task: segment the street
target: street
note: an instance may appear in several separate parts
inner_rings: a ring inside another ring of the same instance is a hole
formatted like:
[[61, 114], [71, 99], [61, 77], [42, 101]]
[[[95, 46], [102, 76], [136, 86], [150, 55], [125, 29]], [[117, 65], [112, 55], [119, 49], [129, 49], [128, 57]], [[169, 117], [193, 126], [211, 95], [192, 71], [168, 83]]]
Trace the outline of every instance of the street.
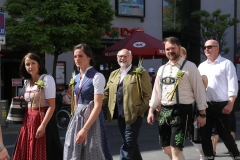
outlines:
[[[167, 160], [169, 159], [163, 152], [160, 148], [158, 141], [158, 128], [156, 123], [152, 126], [147, 124], [146, 119], [145, 117], [144, 121], [140, 134], [139, 138], [138, 140], [143, 159], [144, 160]], [[113, 159], [115, 160], [119, 160], [119, 149], [122, 143], [116, 120], [115, 120], [111, 123], [107, 123], [108, 134], [110, 142], [110, 147], [113, 155]], [[12, 155], [12, 154], [20, 125], [14, 125], [10, 124], [7, 129], [3, 129], [3, 137], [5, 145], [10, 155]], [[185, 147], [183, 150], [186, 160], [198, 160], [199, 158], [199, 154], [195, 149], [189, 140], [187, 140], [186, 143]], [[222, 153], [227, 152], [227, 150], [225, 146], [221, 140], [220, 140], [217, 146], [217, 156], [221, 156], [222, 157], [217, 157], [216, 160], [228, 160], [232, 159], [229, 157], [225, 157], [228, 155]], [[240, 145], [240, 114], [236, 114], [237, 122], [236, 142], [239, 147]], [[61, 142], [64, 143], [64, 137], [66, 130], [59, 130], [61, 138]], [[10, 129], [14, 127], [16, 129]]]

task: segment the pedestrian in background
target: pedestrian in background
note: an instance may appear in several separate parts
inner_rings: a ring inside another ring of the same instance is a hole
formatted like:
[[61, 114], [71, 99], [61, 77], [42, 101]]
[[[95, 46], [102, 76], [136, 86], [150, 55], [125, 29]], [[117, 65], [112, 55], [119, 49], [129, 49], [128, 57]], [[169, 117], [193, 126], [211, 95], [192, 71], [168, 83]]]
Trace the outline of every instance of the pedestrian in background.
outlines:
[[79, 68], [80, 72], [74, 79], [73, 84], [69, 84], [74, 86], [74, 111], [72, 119], [69, 123], [65, 138], [64, 151], [64, 160], [112, 160], [112, 156], [110, 152], [109, 142], [108, 140], [104, 116], [102, 110], [102, 104], [103, 94], [105, 83], [105, 79], [103, 75], [94, 69], [95, 62], [93, 56], [92, 49], [86, 44], [82, 43], [75, 46], [73, 50], [74, 64]]
[[62, 100], [62, 104], [65, 105], [70, 105], [71, 103], [72, 94], [72, 90], [71, 86], [70, 88], [68, 84], [67, 86], [66, 84], [65, 89], [62, 93], [62, 97], [63, 95]]
[[230, 132], [230, 113], [233, 109], [234, 104], [238, 91], [238, 82], [236, 73], [236, 69], [231, 61], [219, 55], [219, 43], [215, 40], [209, 40], [205, 42], [204, 48], [204, 52], [207, 58], [207, 60], [201, 63], [198, 68], [201, 75], [206, 75], [208, 78], [208, 85], [206, 89], [207, 101], [208, 107], [206, 110], [207, 114], [206, 123], [206, 140], [202, 141], [202, 145], [205, 156], [209, 159], [214, 159], [214, 153], [211, 138], [213, 128], [215, 123], [220, 139], [221, 137], [231, 156], [235, 158], [239, 156], [239, 151], [236, 145], [233, 137]]
[[[197, 143], [193, 142], [193, 141], [191, 138], [190, 140], [193, 144], [195, 148], [200, 154], [200, 160], [204, 160], [204, 153], [203, 152], [201, 143]], [[181, 54], [184, 59], [187, 59], [187, 52], [185, 48], [183, 47], [181, 47]], [[196, 104], [194, 101], [193, 106], [193, 111], [196, 106]], [[194, 136], [190, 136], [188, 137], [192, 137]], [[194, 131], [194, 128], [190, 128], [193, 129]], [[192, 116], [195, 117], [194, 115]], [[191, 134], [194, 132], [190, 133]], [[194, 112], [192, 113], [194, 114]], [[205, 85], [204, 86], [205, 88]]]
[[164, 39], [165, 51], [166, 55], [169, 60], [166, 64], [160, 67], [157, 74], [153, 91], [149, 105], [150, 107], [148, 117], [147, 119], [148, 123], [152, 125], [154, 121], [154, 116], [153, 112], [157, 109], [160, 110], [160, 117], [159, 121], [160, 133], [160, 143], [163, 149], [164, 153], [168, 155], [170, 159], [175, 160], [184, 160], [184, 156], [182, 152], [185, 142], [187, 128], [193, 123], [191, 119], [192, 115], [192, 103], [196, 101], [199, 111], [199, 115], [196, 119], [199, 128], [204, 126], [206, 122], [205, 116], [205, 110], [207, 106], [206, 101], [206, 97], [202, 79], [198, 70], [195, 64], [191, 62], [184, 59], [181, 55], [181, 47], [180, 42], [177, 38], [173, 37], [169, 37]]
[[152, 90], [149, 76], [146, 70], [140, 65], [136, 67], [132, 65], [132, 56], [131, 51], [125, 49], [121, 49], [117, 54], [117, 61], [121, 68], [111, 72], [109, 79], [105, 88], [104, 93], [103, 105], [108, 104], [109, 111], [108, 120], [111, 120], [115, 114], [117, 114], [118, 120], [118, 125], [121, 135], [123, 143], [120, 149], [120, 160], [142, 160], [142, 158], [139, 147], [137, 142], [140, 131], [143, 121], [144, 112], [147, 110]]
[[153, 88], [156, 76], [155, 71], [153, 68], [149, 68], [148, 71], [150, 78], [151, 76], [151, 80], [152, 88]]
[[181, 47], [181, 54], [184, 59], [187, 59], [187, 52], [185, 48], [183, 47]]
[[10, 160], [10, 156], [9, 156], [8, 152], [4, 146], [2, 136], [1, 124], [0, 126], [0, 160]]
[[55, 108], [55, 99], [56, 93], [55, 82], [52, 76], [48, 75], [43, 63], [40, 57], [36, 54], [32, 53], [28, 53], [22, 60], [20, 67], [20, 77], [25, 80], [25, 92], [24, 97], [19, 98], [24, 98], [27, 103], [28, 101], [28, 108], [27, 106], [23, 122], [14, 151], [13, 160], [62, 160], [63, 156], [63, 149], [60, 140], [57, 126], [56, 121], [54, 114]]

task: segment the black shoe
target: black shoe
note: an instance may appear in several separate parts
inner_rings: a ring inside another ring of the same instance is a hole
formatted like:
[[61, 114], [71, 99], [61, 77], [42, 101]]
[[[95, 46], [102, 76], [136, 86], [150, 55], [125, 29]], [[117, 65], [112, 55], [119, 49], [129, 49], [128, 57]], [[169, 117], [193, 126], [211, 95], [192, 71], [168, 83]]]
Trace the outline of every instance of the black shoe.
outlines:
[[227, 152], [223, 152], [223, 154], [230, 154], [230, 152], [228, 150]]

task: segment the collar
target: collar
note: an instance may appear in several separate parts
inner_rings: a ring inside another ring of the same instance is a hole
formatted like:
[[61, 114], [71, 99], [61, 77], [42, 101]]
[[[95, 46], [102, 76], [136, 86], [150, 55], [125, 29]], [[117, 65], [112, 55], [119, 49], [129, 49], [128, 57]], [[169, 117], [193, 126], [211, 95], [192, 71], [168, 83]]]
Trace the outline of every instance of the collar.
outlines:
[[[182, 65], [184, 60], [185, 60], [182, 56], [174, 65], [182, 66], [180, 65]], [[170, 60], [165, 64], [168, 65], [172, 65], [172, 62], [171, 64]]]
[[122, 70], [120, 67], [120, 74], [124, 73], [128, 73], [131, 68], [132, 68], [132, 64], [130, 64], [128, 68], [126, 70]]
[[[222, 58], [220, 54], [219, 55], [215, 60], [213, 63], [219, 63], [220, 62]], [[208, 64], [212, 64], [211, 63], [208, 59], [206, 60]]]

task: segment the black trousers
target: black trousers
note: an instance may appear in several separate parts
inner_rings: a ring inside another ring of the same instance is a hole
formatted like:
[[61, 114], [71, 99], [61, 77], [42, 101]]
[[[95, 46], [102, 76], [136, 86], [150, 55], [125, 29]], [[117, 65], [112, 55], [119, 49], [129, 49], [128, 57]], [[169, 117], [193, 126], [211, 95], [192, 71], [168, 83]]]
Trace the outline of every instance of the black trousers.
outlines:
[[214, 102], [208, 103], [208, 107], [206, 110], [207, 117], [206, 118], [206, 125], [204, 126], [205, 131], [205, 135], [202, 136], [202, 146], [204, 154], [208, 159], [214, 159], [213, 154], [213, 148], [211, 138], [212, 133], [212, 129], [214, 126], [215, 123], [218, 131], [219, 136], [222, 140], [229, 151], [231, 155], [231, 156], [235, 157], [239, 156], [239, 152], [237, 147], [235, 143], [235, 141], [230, 132], [230, 114], [222, 114], [222, 109], [226, 106], [228, 102], [227, 101], [225, 102]]

